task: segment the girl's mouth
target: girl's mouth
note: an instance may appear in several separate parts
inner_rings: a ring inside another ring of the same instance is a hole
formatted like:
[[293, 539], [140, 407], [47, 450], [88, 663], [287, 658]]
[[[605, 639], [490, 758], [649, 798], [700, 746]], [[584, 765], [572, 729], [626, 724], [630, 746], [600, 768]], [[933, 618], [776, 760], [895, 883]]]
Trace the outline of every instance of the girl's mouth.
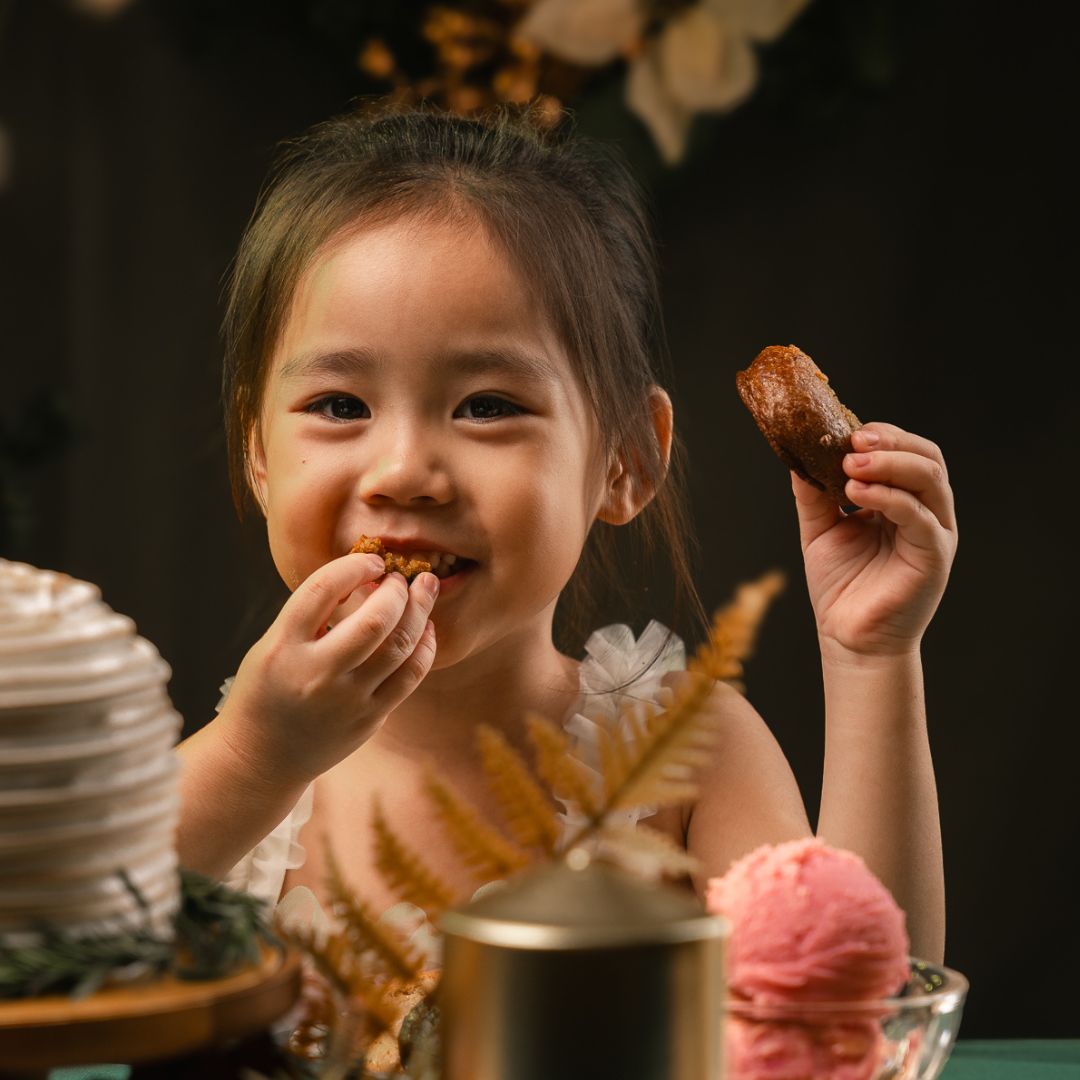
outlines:
[[350, 550], [354, 553], [358, 552], [376, 554], [384, 558], [387, 573], [398, 571], [410, 582], [421, 573], [429, 570], [441, 580], [447, 580], [475, 567], [476, 561], [450, 552], [412, 548], [406, 543], [383, 542], [382, 538], [362, 535]]
[[476, 561], [449, 553], [414, 551], [409, 553], [410, 558], [429, 563], [432, 571], [441, 581], [455, 576], [477, 565]]
[[479, 565], [476, 561], [459, 557], [453, 564], [438, 569], [433, 571], [440, 580], [439, 598], [452, 596], [468, 581], [472, 574]]

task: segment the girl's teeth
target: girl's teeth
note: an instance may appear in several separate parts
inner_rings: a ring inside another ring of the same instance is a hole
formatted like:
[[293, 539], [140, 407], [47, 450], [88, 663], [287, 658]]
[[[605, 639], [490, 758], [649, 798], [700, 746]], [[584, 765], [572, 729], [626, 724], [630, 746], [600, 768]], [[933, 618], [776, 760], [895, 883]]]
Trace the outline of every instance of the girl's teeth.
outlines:
[[451, 553], [414, 551], [410, 554], [410, 558], [427, 562], [431, 565], [431, 571], [441, 578], [450, 576], [453, 572], [459, 557]]
[[457, 556], [452, 554], [440, 552], [422, 552], [418, 551], [411, 554], [411, 558], [427, 562], [432, 566], [433, 571], [442, 567], [452, 566], [457, 561]]

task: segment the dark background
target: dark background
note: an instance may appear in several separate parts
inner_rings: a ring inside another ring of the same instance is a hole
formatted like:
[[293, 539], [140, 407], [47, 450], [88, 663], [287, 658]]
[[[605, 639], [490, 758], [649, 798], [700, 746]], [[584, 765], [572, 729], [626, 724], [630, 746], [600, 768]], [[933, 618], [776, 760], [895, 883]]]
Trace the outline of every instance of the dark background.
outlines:
[[[582, 130], [621, 143], [650, 190], [660, 236], [677, 420], [689, 449], [702, 595], [710, 609], [725, 601], [738, 582], [778, 565], [792, 582], [770, 614], [748, 676], [749, 694], [787, 751], [814, 815], [823, 756], [820, 673], [788, 481], [736, 397], [733, 376], [764, 344], [796, 342], [820, 362], [843, 398], [864, 420], [885, 419], [934, 438], [944, 449], [957, 499], [962, 541], [949, 590], [924, 644], [930, 723], [941, 797], [949, 908], [947, 961], [972, 979], [964, 1036], [1078, 1036], [1074, 974], [1080, 964], [1072, 882], [1080, 847], [1077, 787], [1073, 541], [1069, 520], [1077, 413], [1066, 324], [1066, 185], [1066, 42], [1051, 22], [1005, 5], [814, 1], [786, 37], [762, 52], [763, 81], [749, 105], [696, 124], [687, 160], [675, 170], [661, 165], [642, 126], [620, 107], [621, 74], [597, 81], [578, 105]], [[366, 89], [341, 41], [343, 11], [373, 4], [138, 1], [114, 20], [94, 20], [53, 2], [0, 3], [0, 122], [10, 135], [10, 179], [0, 194], [0, 489], [4, 509], [0, 553], [92, 580], [174, 666], [171, 692], [191, 731], [212, 715], [218, 684], [271, 619], [281, 598], [257, 522], [240, 527], [229, 502], [218, 397], [220, 284], [276, 142], [333, 113]], [[668, 602], [659, 577], [639, 613], [617, 613], [641, 628], [645, 615], [667, 618]]]

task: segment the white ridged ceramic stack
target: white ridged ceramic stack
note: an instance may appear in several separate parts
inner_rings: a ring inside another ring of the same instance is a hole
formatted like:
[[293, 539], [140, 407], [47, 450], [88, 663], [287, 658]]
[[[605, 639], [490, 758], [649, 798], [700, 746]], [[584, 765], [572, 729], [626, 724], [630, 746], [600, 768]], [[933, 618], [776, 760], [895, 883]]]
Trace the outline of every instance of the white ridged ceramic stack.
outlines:
[[110, 610], [94, 585], [23, 564], [0, 560], [0, 934], [10, 941], [33, 941], [33, 927], [40, 919], [73, 934], [106, 933], [147, 920], [119, 872], [124, 871], [148, 903], [150, 924], [159, 935], [169, 936], [180, 897], [175, 848], [179, 763], [173, 749], [181, 723], [164, 689], [171, 671], [152, 644], [136, 635], [133, 621]]

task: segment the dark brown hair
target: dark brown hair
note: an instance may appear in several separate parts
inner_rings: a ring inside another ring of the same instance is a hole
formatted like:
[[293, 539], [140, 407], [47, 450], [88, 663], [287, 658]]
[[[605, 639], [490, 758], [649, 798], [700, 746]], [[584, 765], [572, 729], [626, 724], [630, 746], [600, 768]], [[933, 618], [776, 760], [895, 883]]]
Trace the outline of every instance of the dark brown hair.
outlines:
[[[705, 614], [690, 572], [689, 528], [681, 445], [675, 438], [667, 477], [650, 415], [649, 390], [665, 380], [667, 359], [659, 299], [656, 253], [644, 197], [627, 164], [615, 149], [574, 134], [567, 119], [556, 130], [539, 122], [530, 110], [505, 107], [479, 118], [461, 118], [436, 109], [369, 103], [349, 114], [321, 124], [283, 146], [243, 237], [231, 273], [223, 331], [225, 347], [223, 393], [233, 497], [241, 517], [250, 489], [247, 458], [249, 438], [256, 433], [270, 360], [286, 320], [296, 285], [322, 247], [347, 227], [379, 225], [404, 218], [479, 222], [537, 293], [576, 370], [597, 419], [604, 451], [621, 455], [655, 497], [634, 522], [649, 557], [662, 545], [674, 573], [673, 625], [685, 610], [703, 626]], [[596, 522], [557, 609], [558, 639], [569, 650], [579, 649], [604, 586], [625, 600], [631, 595], [616, 559], [614, 527]]]

